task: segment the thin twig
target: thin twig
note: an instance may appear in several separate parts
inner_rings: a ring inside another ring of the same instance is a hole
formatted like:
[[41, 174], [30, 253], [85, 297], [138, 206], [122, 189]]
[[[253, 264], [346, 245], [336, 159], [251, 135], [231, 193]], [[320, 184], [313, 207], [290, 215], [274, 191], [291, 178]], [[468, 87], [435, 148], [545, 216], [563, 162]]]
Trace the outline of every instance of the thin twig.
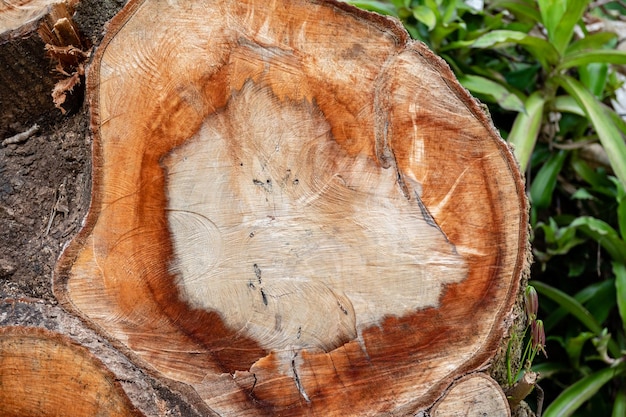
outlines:
[[13, 144], [16, 144], [24, 142], [31, 136], [39, 130], [39, 125], [35, 124], [30, 128], [23, 132], [10, 137], [2, 141], [2, 145], [5, 146]]

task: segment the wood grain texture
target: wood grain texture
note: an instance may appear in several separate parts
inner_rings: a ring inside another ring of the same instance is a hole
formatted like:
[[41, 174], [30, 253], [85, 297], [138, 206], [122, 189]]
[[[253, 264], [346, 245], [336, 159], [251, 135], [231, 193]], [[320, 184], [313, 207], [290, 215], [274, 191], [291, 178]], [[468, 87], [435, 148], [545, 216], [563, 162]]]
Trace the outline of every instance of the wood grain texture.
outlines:
[[219, 415], [407, 415], [429, 408], [454, 379], [486, 366], [497, 348], [526, 263], [527, 217], [523, 183], [512, 155], [478, 104], [458, 83], [447, 66], [421, 43], [411, 41], [398, 22], [331, 1], [216, 1], [172, 2], [132, 0], [112, 22], [87, 75], [94, 133], [93, 200], [85, 226], [60, 260], [54, 291], [61, 302], [159, 375], [191, 385], [208, 405]]
[[501, 390], [496, 382], [485, 374], [471, 374], [455, 382], [443, 398], [435, 404], [430, 413], [432, 417], [456, 417], [479, 416], [489, 416], [510, 417], [511, 414], [508, 405], [507, 398]]
[[9, 37], [15, 37], [24, 36], [37, 29], [41, 19], [48, 15], [54, 5], [67, 2], [64, 0], [8, 0], [0, 3], [0, 41]]
[[63, 416], [91, 417], [95, 416], [112, 417], [143, 416], [134, 407], [111, 372], [86, 349], [76, 344], [62, 335], [38, 328], [12, 327], [1, 327], [0, 332], [0, 414], [7, 417], [40, 416], [50, 417]]

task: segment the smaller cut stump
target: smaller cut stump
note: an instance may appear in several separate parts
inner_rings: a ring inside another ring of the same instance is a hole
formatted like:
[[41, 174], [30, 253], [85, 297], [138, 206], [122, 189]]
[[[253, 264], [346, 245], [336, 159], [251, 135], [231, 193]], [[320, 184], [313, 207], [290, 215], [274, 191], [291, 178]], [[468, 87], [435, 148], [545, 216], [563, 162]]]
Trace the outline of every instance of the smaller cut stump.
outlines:
[[[186, 1], [132, 0], [114, 20], [87, 73], [94, 134], [93, 199], [85, 227], [62, 256], [55, 282], [55, 292], [63, 304], [102, 332], [138, 362], [164, 377], [190, 385], [204, 402], [219, 415], [343, 416], [347, 415], [412, 414], [431, 408], [454, 381], [487, 365], [501, 341], [527, 256], [527, 216], [523, 182], [515, 161], [478, 103], [460, 86], [447, 66], [421, 43], [411, 41], [398, 22], [333, 1]], [[504, 397], [494, 382], [482, 376], [461, 379], [480, 398], [493, 391], [494, 409], [508, 413]], [[460, 381], [449, 391], [460, 405], [466, 400]], [[443, 416], [456, 407], [439, 402], [433, 409]]]
[[7, 417], [35, 416], [48, 417], [74, 416], [79, 417], [138, 417], [143, 416], [132, 404], [114, 375], [96, 358], [85, 348], [76, 344], [63, 335], [38, 328], [12, 327], [2, 327], [0, 331], [0, 415]]

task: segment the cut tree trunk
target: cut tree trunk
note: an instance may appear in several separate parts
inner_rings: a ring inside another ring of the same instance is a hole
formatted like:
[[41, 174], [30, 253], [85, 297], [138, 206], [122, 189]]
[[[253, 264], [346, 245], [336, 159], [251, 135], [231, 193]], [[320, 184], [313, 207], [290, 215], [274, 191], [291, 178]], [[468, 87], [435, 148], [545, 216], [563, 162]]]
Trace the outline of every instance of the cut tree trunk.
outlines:
[[4, 417], [35, 416], [49, 417], [60, 416], [91, 417], [95, 416], [108, 417], [127, 417], [143, 415], [133, 406], [113, 374], [86, 349], [74, 343], [69, 339], [59, 334], [40, 329], [17, 327], [2, 327], [0, 332], [0, 409]]
[[55, 291], [64, 304], [95, 325], [148, 366], [168, 378], [191, 385], [211, 408], [221, 415], [372, 415], [388, 412], [408, 414], [430, 407], [454, 379], [485, 366], [499, 345], [526, 257], [527, 223], [523, 184], [513, 157], [479, 106], [458, 84], [448, 67], [421, 44], [411, 41], [395, 21], [333, 2], [251, 0], [202, 2], [132, 1], [113, 21], [90, 69], [88, 84], [95, 136], [93, 201], [85, 229], [64, 255]]
[[[512, 154], [481, 107], [458, 83], [447, 65], [420, 43], [412, 41], [396, 20], [357, 10], [341, 2], [301, 0], [187, 1], [131, 0], [112, 22], [86, 73], [94, 139], [92, 203], [84, 227], [62, 255], [54, 280], [54, 293], [63, 306], [95, 329], [140, 366], [173, 385], [193, 387], [187, 399], [197, 408], [225, 416], [465, 415], [469, 403], [479, 415], [510, 415], [506, 399], [498, 385], [485, 373], [512, 321], [511, 311], [527, 261], [527, 209], [523, 182]], [[71, 64], [68, 77], [82, 79], [83, 61]], [[79, 48], [87, 57], [89, 40]]]

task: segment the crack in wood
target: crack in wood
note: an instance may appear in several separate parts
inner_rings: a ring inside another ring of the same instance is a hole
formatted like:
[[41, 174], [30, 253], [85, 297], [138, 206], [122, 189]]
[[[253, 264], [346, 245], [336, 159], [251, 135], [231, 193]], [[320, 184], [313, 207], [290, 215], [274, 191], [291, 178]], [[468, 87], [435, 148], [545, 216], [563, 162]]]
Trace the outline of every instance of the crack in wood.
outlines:
[[308, 404], [309, 403], [311, 402], [310, 399], [307, 394], [303, 387], [297, 372], [296, 365], [295, 361], [298, 354], [299, 353], [295, 352], [291, 362], [291, 366], [293, 374], [294, 381], [299, 392]]
[[262, 272], [259, 266], [255, 263], [253, 266], [256, 278], [257, 278], [259, 284], [262, 284], [262, 280], [261, 276]]

